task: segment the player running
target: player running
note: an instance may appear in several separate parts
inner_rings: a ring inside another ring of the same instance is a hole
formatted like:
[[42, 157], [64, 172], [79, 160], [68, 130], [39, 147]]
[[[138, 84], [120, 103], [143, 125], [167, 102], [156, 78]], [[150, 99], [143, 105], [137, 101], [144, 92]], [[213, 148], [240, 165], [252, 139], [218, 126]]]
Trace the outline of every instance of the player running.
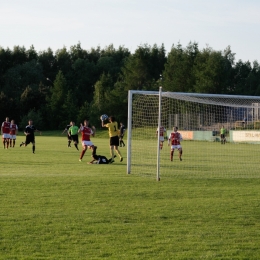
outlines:
[[79, 161], [82, 161], [82, 159], [84, 155], [87, 150], [87, 149], [89, 146], [92, 150], [94, 147], [94, 145], [90, 139], [90, 136], [93, 136], [94, 138], [96, 130], [94, 126], [93, 125], [91, 129], [89, 126], [89, 122], [88, 120], [84, 120], [84, 125], [81, 124], [80, 129], [77, 131], [82, 134], [82, 148], [83, 148], [80, 156]]
[[174, 128], [173, 126], [173, 131], [170, 135], [168, 141], [168, 146], [169, 146], [171, 142], [171, 147], [170, 160], [173, 161], [173, 157], [174, 151], [176, 148], [179, 152], [179, 158], [181, 162], [182, 160], [182, 147], [180, 143], [182, 141], [182, 137], [180, 133], [178, 132], [178, 128], [176, 125]]
[[38, 132], [39, 132], [41, 136], [41, 131], [36, 128], [33, 124], [33, 121], [31, 120], [29, 120], [27, 125], [24, 131], [24, 133], [26, 136], [26, 140], [20, 144], [20, 147], [24, 145], [25, 147], [30, 143], [32, 143], [32, 152], [35, 153], [35, 134], [33, 133]]

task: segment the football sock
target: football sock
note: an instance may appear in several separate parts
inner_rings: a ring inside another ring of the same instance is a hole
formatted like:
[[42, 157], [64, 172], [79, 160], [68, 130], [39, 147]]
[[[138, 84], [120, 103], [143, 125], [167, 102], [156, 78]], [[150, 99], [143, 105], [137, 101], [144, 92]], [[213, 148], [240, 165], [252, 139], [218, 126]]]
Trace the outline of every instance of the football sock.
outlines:
[[172, 162], [173, 159], [173, 151], [171, 151], [171, 155], [170, 158]]
[[73, 145], [75, 146], [77, 150], [79, 150], [78, 147], [78, 145], [76, 144]]
[[[120, 158], [122, 158], [122, 156], [119, 150], [116, 150], [116, 151]], [[112, 156], [112, 158], [113, 158], [113, 157]]]
[[180, 161], [182, 161], [182, 157], [181, 159], [182, 155], [182, 151], [180, 152], [179, 153], [179, 157]]
[[82, 150], [80, 157], [80, 159], [82, 159], [86, 151], [87, 150]]
[[33, 144], [32, 149], [33, 153], [35, 153], [35, 146]]

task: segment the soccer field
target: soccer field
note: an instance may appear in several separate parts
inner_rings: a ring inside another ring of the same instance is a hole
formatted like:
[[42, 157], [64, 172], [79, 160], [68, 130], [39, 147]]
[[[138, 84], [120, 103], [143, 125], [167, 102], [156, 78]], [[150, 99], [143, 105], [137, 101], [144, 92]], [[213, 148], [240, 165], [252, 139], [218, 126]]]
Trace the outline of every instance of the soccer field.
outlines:
[[[143, 164], [147, 164], [148, 171], [135, 171], [131, 174], [126, 175], [126, 147], [120, 149], [125, 160], [120, 164], [118, 157], [113, 165], [88, 165], [86, 161], [90, 161], [90, 151], [86, 152], [82, 162], [78, 161], [80, 152], [73, 147], [67, 148], [66, 137], [50, 136], [36, 136], [36, 153], [32, 155], [31, 146], [19, 148], [19, 143], [24, 140], [24, 136], [18, 136], [16, 148], [0, 149], [0, 259], [209, 259], [260, 259], [260, 253], [260, 196], [259, 191], [260, 187], [259, 168], [257, 157], [259, 146], [242, 144], [238, 145], [227, 144], [224, 148], [218, 143], [197, 142], [183, 142], [183, 162], [178, 161], [176, 154], [172, 165], [169, 159], [169, 147], [165, 146], [162, 152], [162, 169], [162, 179], [157, 183], [150, 159], [144, 160]], [[97, 153], [109, 157], [108, 138], [92, 138], [98, 149]], [[204, 160], [199, 160], [204, 152]], [[172, 166], [172, 171], [167, 171]]]

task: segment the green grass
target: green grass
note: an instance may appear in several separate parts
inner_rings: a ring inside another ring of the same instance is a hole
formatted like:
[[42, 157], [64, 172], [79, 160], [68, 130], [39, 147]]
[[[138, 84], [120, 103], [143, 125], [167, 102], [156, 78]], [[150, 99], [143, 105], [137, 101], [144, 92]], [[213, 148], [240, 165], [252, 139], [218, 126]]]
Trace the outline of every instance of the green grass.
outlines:
[[[206, 178], [205, 169], [201, 167], [201, 178], [181, 178], [181, 165], [178, 166], [178, 175], [168, 176], [160, 182], [155, 181], [155, 176], [147, 178], [140, 174], [126, 174], [126, 160], [120, 163], [118, 157], [114, 165], [87, 165], [90, 158], [90, 150], [86, 153], [83, 161], [78, 163], [79, 153], [74, 147], [67, 148], [66, 137], [57, 132], [54, 137], [47, 133], [42, 136], [36, 136], [36, 154], [32, 154], [30, 146], [20, 148], [18, 144], [25, 138], [18, 135], [17, 146], [8, 150], [0, 149], [0, 259], [163, 259], [260, 259], [260, 193], [260, 178], [224, 178]], [[92, 141], [98, 146], [98, 152], [109, 157], [108, 138], [103, 132]], [[189, 169], [189, 152], [183, 162], [187, 173]], [[126, 159], [126, 147], [120, 150]], [[213, 151], [210, 158], [214, 161], [215, 155]], [[210, 160], [205, 162], [210, 169]], [[253, 150], [259, 146], [252, 146]]]

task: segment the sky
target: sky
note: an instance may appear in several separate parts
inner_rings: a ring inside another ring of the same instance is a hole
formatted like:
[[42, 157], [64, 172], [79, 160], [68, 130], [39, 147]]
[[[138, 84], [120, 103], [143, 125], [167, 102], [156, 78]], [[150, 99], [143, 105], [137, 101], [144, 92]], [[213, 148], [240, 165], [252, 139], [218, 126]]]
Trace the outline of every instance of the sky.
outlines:
[[164, 44], [166, 51], [170, 52], [172, 46], [180, 43], [184, 48], [191, 42], [197, 42], [200, 50], [209, 47], [217, 51], [224, 51], [229, 45], [235, 56], [235, 63], [240, 59], [244, 62], [248, 61], [252, 62], [256, 60], [260, 63], [260, 0], [156, 0], [46, 0], [0, 0], [0, 47], [12, 49], [16, 46], [23, 46], [28, 50], [32, 44], [37, 52], [44, 51], [50, 47], [54, 52], [64, 47], [69, 48], [80, 43], [82, 48], [86, 50], [100, 46], [102, 49], [112, 44], [116, 48], [123, 46], [133, 53], [140, 46], [146, 44], [152, 46], [156, 44], [160, 46]]

